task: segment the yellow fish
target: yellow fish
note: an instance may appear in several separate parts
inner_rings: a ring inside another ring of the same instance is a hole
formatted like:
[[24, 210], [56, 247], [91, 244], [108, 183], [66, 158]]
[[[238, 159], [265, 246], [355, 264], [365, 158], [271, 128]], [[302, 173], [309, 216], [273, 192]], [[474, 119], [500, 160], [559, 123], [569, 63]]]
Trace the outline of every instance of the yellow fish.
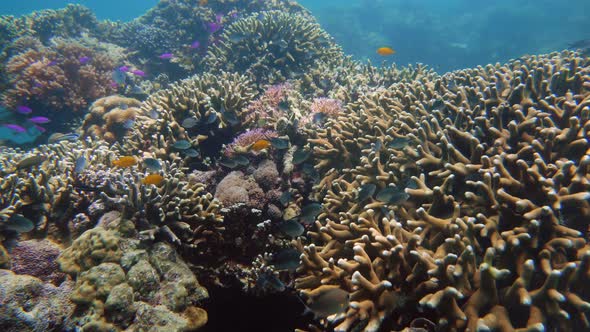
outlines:
[[150, 174], [143, 178], [142, 180], [142, 184], [147, 185], [153, 185], [151, 184], [158, 186], [164, 181], [164, 177], [162, 175], [158, 174]]
[[262, 139], [257, 141], [250, 146], [250, 150], [257, 152], [267, 149], [271, 146], [271, 144], [268, 140]]
[[113, 165], [119, 167], [123, 168], [130, 167], [136, 165], [138, 161], [136, 160], [138, 159], [133, 156], [123, 156], [118, 159], [113, 161]]
[[395, 54], [395, 50], [389, 47], [379, 47], [376, 52], [380, 55], [383, 56], [387, 56]]

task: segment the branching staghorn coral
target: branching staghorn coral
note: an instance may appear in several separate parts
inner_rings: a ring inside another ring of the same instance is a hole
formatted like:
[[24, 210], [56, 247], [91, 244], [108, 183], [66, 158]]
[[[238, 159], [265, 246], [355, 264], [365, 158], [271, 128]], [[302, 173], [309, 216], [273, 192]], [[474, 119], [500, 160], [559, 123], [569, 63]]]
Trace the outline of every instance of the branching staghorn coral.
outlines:
[[145, 238], [153, 240], [157, 237], [170, 242], [182, 249], [182, 252], [192, 257], [214, 250], [215, 244], [221, 242], [223, 227], [223, 218], [220, 213], [221, 205], [211, 194], [206, 192], [204, 184], [189, 182], [185, 172], [175, 164], [166, 163], [163, 173], [164, 179], [160, 186], [150, 185], [144, 185], [142, 181], [144, 174], [134, 169], [128, 169], [117, 172], [94, 174], [93, 178], [88, 178], [89, 183], [103, 183], [100, 198], [107, 209], [121, 211], [124, 218], [131, 220], [142, 233]]
[[281, 83], [292, 77], [298, 76], [316, 66], [316, 61], [325, 61], [335, 58], [342, 57], [341, 51], [334, 43], [331, 38], [315, 21], [301, 14], [294, 14], [278, 11], [266, 11], [246, 17], [235, 22], [223, 31], [220, 42], [211, 46], [205, 61], [208, 67], [232, 71], [244, 72], [254, 81], [261, 85], [271, 83]]
[[81, 191], [78, 187], [77, 176], [74, 171], [76, 160], [84, 155], [88, 160], [88, 164], [97, 165], [109, 162], [110, 155], [116, 155], [103, 144], [90, 141], [86, 143], [78, 142], [62, 142], [58, 144], [42, 145], [25, 153], [21, 151], [7, 148], [3, 149], [0, 161], [2, 177], [0, 184], [2, 191], [0, 198], [0, 218], [5, 221], [17, 215], [21, 215], [31, 220], [35, 226], [35, 230], [31, 236], [45, 235], [60, 242], [69, 242], [73, 230], [70, 222], [77, 213], [84, 212], [94, 198], [94, 191]]
[[[208, 155], [217, 153], [219, 148], [232, 133], [242, 128], [243, 110], [250, 101], [254, 99], [256, 92], [251, 82], [245, 76], [233, 73], [224, 73], [217, 75], [206, 73], [179, 82], [173, 85], [168, 89], [160, 91], [152, 95], [143, 103], [137, 124], [126, 143], [131, 148], [137, 150], [148, 150], [162, 158], [170, 158], [178, 156], [178, 150], [173, 150], [172, 145], [179, 140], [187, 140], [195, 147], [207, 137], [207, 146], [202, 149], [200, 153]], [[196, 122], [192, 127], [185, 129], [182, 125], [184, 120], [191, 118]]]
[[[309, 233], [313, 244], [297, 243], [303, 254], [296, 287], [309, 296], [332, 284], [349, 292], [351, 302], [345, 313], [328, 317], [323, 323], [340, 332], [359, 328], [375, 332], [384, 322], [396, 329], [408, 327], [415, 318], [428, 318], [445, 330], [509, 330], [536, 331], [548, 328], [574, 330], [589, 328], [586, 314], [590, 305], [590, 296], [580, 285], [587, 279], [589, 250], [586, 243], [589, 211], [588, 156], [587, 124], [590, 118], [590, 62], [576, 53], [564, 52], [512, 61], [504, 66], [489, 66], [455, 72], [433, 80], [418, 79], [414, 82], [400, 83], [368, 95], [350, 105], [345, 116], [332, 120], [311, 139], [316, 167], [324, 177], [315, 188], [315, 196], [324, 203], [324, 212], [318, 217], [315, 230]], [[378, 196], [386, 188], [400, 190], [395, 202]], [[359, 201], [361, 190], [369, 184], [376, 185], [376, 194]]]

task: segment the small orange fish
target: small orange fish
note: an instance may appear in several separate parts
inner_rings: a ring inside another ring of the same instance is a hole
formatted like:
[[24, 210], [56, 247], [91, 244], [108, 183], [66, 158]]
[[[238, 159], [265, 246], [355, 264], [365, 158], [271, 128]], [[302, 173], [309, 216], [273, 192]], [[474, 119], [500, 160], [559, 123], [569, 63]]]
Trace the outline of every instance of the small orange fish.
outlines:
[[382, 56], [387, 56], [392, 55], [396, 53], [392, 48], [388, 47], [381, 47], [377, 49], [376, 53]]
[[142, 184], [147, 185], [154, 185], [159, 186], [164, 181], [164, 177], [162, 175], [158, 174], [150, 174], [143, 178], [142, 180]]
[[199, 3], [200, 6], [206, 6], [208, 4], [208, 0], [200, 0]]
[[119, 167], [123, 168], [130, 167], [136, 165], [138, 161], [136, 160], [138, 159], [133, 156], [123, 156], [118, 159], [113, 161], [113, 165]]
[[250, 146], [250, 150], [257, 152], [267, 149], [271, 146], [271, 144], [268, 140], [262, 139], [257, 141]]

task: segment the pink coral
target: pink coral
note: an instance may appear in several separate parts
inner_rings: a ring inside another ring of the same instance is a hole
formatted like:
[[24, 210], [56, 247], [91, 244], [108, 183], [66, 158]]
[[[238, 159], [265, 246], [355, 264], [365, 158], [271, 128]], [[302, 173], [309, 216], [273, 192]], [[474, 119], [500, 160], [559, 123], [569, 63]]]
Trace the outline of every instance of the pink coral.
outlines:
[[312, 103], [310, 107], [310, 112], [300, 120], [300, 125], [306, 125], [312, 122], [316, 116], [320, 115], [329, 118], [334, 118], [343, 113], [344, 108], [341, 101], [337, 99], [326, 98], [322, 97], [323, 98], [315, 98]]
[[234, 155], [238, 151], [242, 151], [252, 144], [258, 141], [263, 139], [267, 140], [273, 138], [278, 137], [278, 133], [274, 131], [270, 130], [260, 129], [262, 128], [256, 128], [245, 132], [236, 137], [233, 142], [226, 147], [224, 151], [224, 155], [230, 157]]
[[255, 100], [251, 102], [245, 112], [246, 116], [246, 123], [254, 123], [261, 119], [277, 119], [282, 115], [283, 112], [278, 105], [287, 98], [288, 90], [291, 89], [291, 84], [286, 83], [269, 86], [261, 96]]

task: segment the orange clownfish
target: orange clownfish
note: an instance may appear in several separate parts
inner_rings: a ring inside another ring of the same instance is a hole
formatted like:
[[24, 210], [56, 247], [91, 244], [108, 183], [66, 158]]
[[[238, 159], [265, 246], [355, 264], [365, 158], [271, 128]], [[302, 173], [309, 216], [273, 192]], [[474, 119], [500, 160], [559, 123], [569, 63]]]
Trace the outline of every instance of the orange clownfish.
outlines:
[[158, 186], [164, 181], [164, 177], [162, 175], [158, 174], [150, 174], [143, 178], [142, 180], [142, 184], [147, 185], [154, 185]]
[[259, 152], [263, 150], [268, 149], [271, 145], [271, 144], [268, 140], [262, 139], [260, 139], [251, 145], [250, 148], [251, 151]]
[[381, 47], [377, 49], [376, 53], [382, 56], [387, 56], [392, 55], [396, 53], [392, 48], [388, 47]]
[[136, 165], [138, 161], [136, 160], [138, 159], [133, 156], [123, 156], [118, 159], [113, 161], [112, 164], [115, 166], [123, 168], [130, 167]]

